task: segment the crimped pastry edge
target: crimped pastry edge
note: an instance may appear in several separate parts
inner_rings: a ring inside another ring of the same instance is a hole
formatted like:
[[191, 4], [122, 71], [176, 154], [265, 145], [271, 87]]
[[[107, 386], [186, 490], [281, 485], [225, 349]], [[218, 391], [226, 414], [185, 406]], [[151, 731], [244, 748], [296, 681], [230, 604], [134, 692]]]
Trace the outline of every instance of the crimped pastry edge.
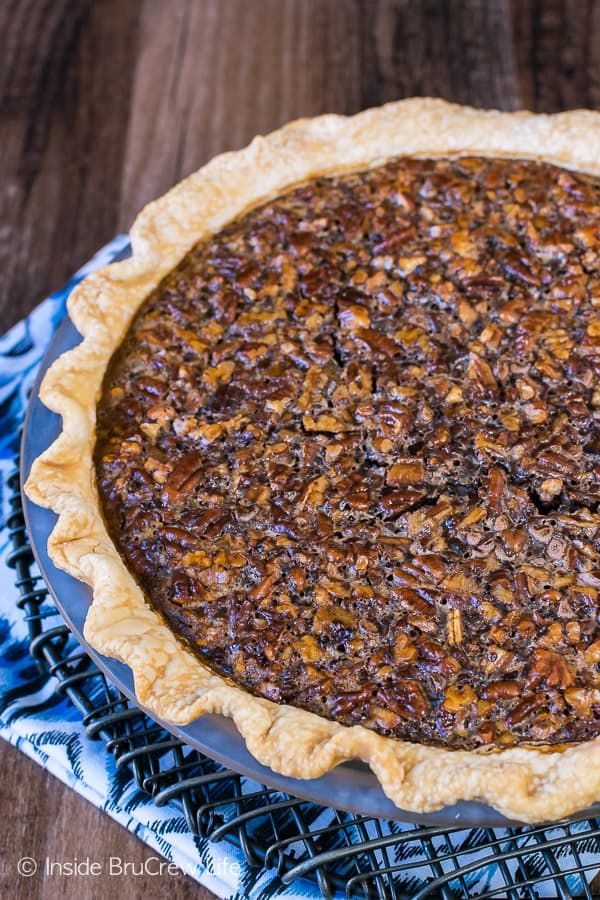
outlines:
[[48, 371], [39, 390], [44, 405], [62, 416], [62, 433], [34, 463], [24, 489], [31, 500], [59, 514], [47, 546], [54, 564], [90, 586], [93, 598], [83, 630], [87, 641], [99, 652], [127, 663], [133, 671], [137, 699], [151, 713], [170, 723], [184, 724], [207, 712], [231, 716], [252, 755], [263, 764], [290, 777], [317, 778], [344, 760], [359, 758], [369, 765], [389, 798], [402, 810], [425, 813], [465, 799], [488, 803], [509, 818], [525, 822], [548, 821], [574, 813], [600, 799], [600, 738], [563, 748], [521, 746], [502, 750], [459, 751], [410, 743], [379, 735], [363, 726], [346, 727], [309, 712], [255, 697], [212, 672], [174, 636], [159, 614], [150, 607], [108, 535], [101, 513], [92, 457], [95, 438], [95, 412], [105, 370], [135, 311], [155, 286], [199, 239], [217, 231], [248, 209], [315, 175], [369, 167], [395, 155], [438, 156], [471, 154], [539, 159], [600, 176], [600, 113], [584, 110], [545, 115], [478, 110], [428, 98], [413, 98], [368, 110], [351, 117], [329, 115], [295, 121], [264, 137], [256, 137], [244, 150], [220, 155], [142, 210], [131, 229], [132, 259], [111, 265], [89, 276], [70, 294], [68, 313], [85, 340], [59, 358]]

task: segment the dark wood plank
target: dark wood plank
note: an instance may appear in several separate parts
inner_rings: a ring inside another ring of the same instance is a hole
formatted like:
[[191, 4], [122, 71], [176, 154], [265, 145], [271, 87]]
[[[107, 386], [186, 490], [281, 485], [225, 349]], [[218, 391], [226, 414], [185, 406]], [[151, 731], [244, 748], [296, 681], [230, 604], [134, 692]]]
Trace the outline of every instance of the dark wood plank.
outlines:
[[[332, 111], [345, 114], [408, 95], [438, 95], [457, 102], [511, 109], [525, 107], [546, 112], [581, 106], [600, 108], [600, 0], [96, 0], [3, 0], [0, 11], [0, 331], [22, 316], [118, 230], [128, 228], [139, 208], [220, 151], [242, 147], [255, 133], [269, 131], [290, 119]], [[21, 854], [88, 856], [91, 848], [106, 859], [113, 850], [135, 861], [151, 854], [135, 838], [12, 749], [0, 745], [0, 812], [11, 826], [0, 831], [4, 865], [0, 893], [9, 897], [92, 896], [75, 878], [48, 886], [38, 879], [15, 880], [13, 865]], [[174, 898], [207, 895], [188, 880], [146, 877], [127, 887], [129, 895], [151, 898], [169, 890]], [[97, 896], [117, 897], [125, 885], [118, 881], [97, 886]]]
[[557, 0], [549, 3], [542, 0], [512, 0], [516, 54], [519, 73], [519, 86], [522, 105], [540, 112], [552, 112], [563, 109], [583, 107], [600, 109], [600, 3], [596, 0]]
[[[127, 227], [140, 207], [219, 152], [244, 146], [255, 134], [268, 132], [294, 117], [309, 116], [332, 110], [348, 113], [361, 109], [360, 72], [360, 6], [342, 0], [266, 0], [249, 4], [246, 0], [206, 0], [202, 3], [191, 2], [157, 6], [148, 0], [140, 24], [140, 54], [135, 78], [122, 191], [121, 227]], [[164, 83], [158, 83], [152, 74], [162, 67]]]
[[[154, 900], [209, 900], [213, 895], [182, 872], [172, 873], [164, 869], [158, 874], [119, 874], [118, 864], [114, 863], [111, 876], [111, 857], [130, 863], [129, 872], [142, 872], [145, 865], [150, 873], [157, 871], [160, 859], [158, 854], [104, 813], [70, 790], [46, 771], [12, 747], [0, 740], [1, 802], [3, 826], [0, 830], [0, 896], [12, 900], [46, 900], [59, 897], [63, 900], [79, 900], [96, 897], [106, 900], [121, 900], [126, 897]], [[87, 861], [99, 863], [100, 874], [66, 874], [57, 867], [46, 867], [46, 860], [61, 864]], [[34, 859], [38, 866], [38, 872], [30, 877], [19, 876], [17, 866], [20, 859], [26, 856]]]
[[102, 4], [79, 0], [13, 0], [0, 5], [0, 218], [4, 235], [0, 243], [0, 330], [17, 319], [52, 289], [60, 285], [76, 267], [113, 235], [118, 216], [120, 182], [130, 98], [130, 88], [136, 56], [136, 27], [139, 9], [138, 0], [103, 0]]
[[365, 37], [362, 54], [361, 107], [373, 106], [404, 96], [439, 96], [452, 101], [473, 105], [512, 109], [519, 106], [518, 86], [511, 32], [511, 16], [507, 1], [459, 3], [430, 0], [419, 2], [385, 0], [370, 4], [367, 0], [361, 4], [361, 30]]

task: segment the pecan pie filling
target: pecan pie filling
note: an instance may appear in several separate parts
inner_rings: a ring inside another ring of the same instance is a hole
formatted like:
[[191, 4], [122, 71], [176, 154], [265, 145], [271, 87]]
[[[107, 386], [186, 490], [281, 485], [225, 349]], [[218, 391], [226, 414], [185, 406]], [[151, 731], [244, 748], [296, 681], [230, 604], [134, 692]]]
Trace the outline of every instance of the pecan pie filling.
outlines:
[[111, 536], [148, 599], [207, 665], [254, 694], [402, 739], [457, 748], [579, 741], [600, 735], [600, 515], [600, 386], [600, 190], [594, 180], [541, 162], [472, 158], [427, 160], [399, 158], [366, 172], [315, 179], [266, 204], [196, 246], [142, 305], [109, 369], [99, 404], [95, 466], [102, 507]]

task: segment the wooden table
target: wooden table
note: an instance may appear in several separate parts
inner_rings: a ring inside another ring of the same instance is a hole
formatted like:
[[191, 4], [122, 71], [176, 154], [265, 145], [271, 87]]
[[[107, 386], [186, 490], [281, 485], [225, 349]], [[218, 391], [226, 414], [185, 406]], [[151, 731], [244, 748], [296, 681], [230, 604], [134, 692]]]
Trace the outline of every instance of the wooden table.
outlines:
[[[239, 0], [4, 0], [0, 12], [0, 331], [16, 322], [119, 230], [126, 230], [142, 206], [220, 151], [242, 147], [256, 132], [267, 132], [292, 118], [328, 112], [349, 113], [408, 95], [438, 95], [458, 102], [509, 109], [525, 107], [546, 112], [580, 106], [600, 108], [600, 0]], [[91, 898], [91, 884], [75, 877], [16, 878], [15, 865], [20, 855], [57, 859], [119, 856], [137, 863], [153, 854], [140, 842], [11, 748], [0, 745], [1, 895], [16, 898]], [[160, 898], [197, 898], [211, 896], [184, 876], [162, 876], [94, 879], [93, 896]]]

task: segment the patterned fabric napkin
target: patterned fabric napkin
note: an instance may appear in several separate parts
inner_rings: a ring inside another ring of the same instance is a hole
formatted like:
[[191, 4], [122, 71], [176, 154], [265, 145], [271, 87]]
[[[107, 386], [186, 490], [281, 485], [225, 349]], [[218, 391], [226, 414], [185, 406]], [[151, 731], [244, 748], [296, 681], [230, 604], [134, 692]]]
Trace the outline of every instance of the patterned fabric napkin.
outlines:
[[[87, 740], [78, 711], [55, 691], [52, 678], [40, 685], [39, 675], [28, 651], [27, 633], [21, 611], [15, 606], [19, 595], [14, 584], [14, 572], [5, 562], [11, 547], [5, 522], [9, 513], [6, 477], [14, 467], [13, 458], [18, 449], [18, 433], [28, 396], [40, 362], [54, 332], [65, 313], [65, 302], [71, 290], [84, 276], [117, 258], [128, 247], [128, 236], [120, 235], [103, 248], [63, 289], [51, 295], [25, 319], [0, 339], [0, 523], [0, 735], [138, 836], [158, 853], [221, 897], [257, 900], [268, 897], [319, 898], [319, 889], [310, 881], [297, 881], [286, 888], [273, 870], [262, 870], [248, 865], [240, 851], [225, 843], [211, 843], [193, 834], [176, 807], [157, 807], [145, 792], [140, 791], [128, 772], [116, 768], [113, 756], [106, 751], [102, 742]], [[468, 878], [470, 897], [504, 884], [498, 877], [498, 866], [492, 863]], [[472, 852], [475, 831], [452, 833], [452, 845]], [[586, 863], [599, 856], [592, 839], [588, 847], [579, 848]], [[537, 896], [556, 896], [548, 882], [536, 889]], [[390, 827], [399, 832], [403, 826], [397, 824]], [[545, 870], [540, 854], [540, 874]], [[410, 853], [414, 853], [416, 845], [410, 844]]]

